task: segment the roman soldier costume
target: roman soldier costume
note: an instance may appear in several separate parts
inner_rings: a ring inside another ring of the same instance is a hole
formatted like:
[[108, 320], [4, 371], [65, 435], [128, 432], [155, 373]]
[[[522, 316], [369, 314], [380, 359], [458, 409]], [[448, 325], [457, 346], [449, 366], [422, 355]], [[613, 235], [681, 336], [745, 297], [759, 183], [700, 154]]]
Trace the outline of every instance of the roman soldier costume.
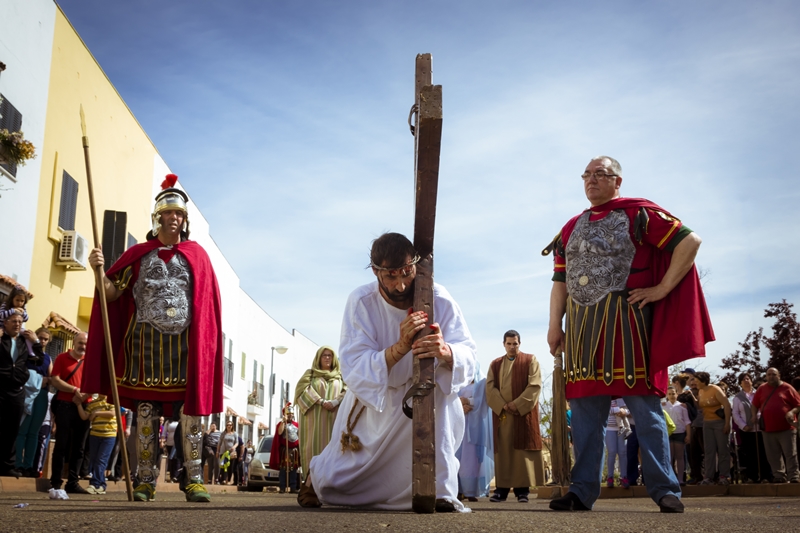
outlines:
[[[202, 461], [202, 427], [199, 417], [222, 411], [223, 353], [219, 287], [209, 257], [199, 244], [190, 240], [186, 192], [175, 187], [178, 176], [170, 173], [162, 185], [162, 190], [157, 196], [152, 218], [153, 225], [146, 242], [130, 247], [105, 274], [123, 294], [108, 305], [109, 325], [115, 359], [116, 378], [122, 406], [133, 409], [136, 414], [134, 422], [136, 465], [132, 465], [136, 480], [135, 499], [147, 501], [154, 498], [159, 469], [158, 444], [160, 415], [179, 421], [177, 446], [184, 454], [184, 472], [180, 483], [189, 501], [208, 501], [210, 497], [203, 486]], [[82, 390], [110, 395], [99, 298], [94, 300]], [[186, 216], [180, 242], [169, 247], [159, 240], [161, 212], [179, 209]]]

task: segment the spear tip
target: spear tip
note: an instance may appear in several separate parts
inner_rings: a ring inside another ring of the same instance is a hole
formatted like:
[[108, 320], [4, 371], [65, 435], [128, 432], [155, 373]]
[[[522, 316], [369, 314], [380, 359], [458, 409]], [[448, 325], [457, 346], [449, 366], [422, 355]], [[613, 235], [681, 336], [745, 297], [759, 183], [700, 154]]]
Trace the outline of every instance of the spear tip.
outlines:
[[81, 128], [83, 137], [87, 137], [86, 128], [85, 116], [82, 104], [80, 104], [80, 108]]

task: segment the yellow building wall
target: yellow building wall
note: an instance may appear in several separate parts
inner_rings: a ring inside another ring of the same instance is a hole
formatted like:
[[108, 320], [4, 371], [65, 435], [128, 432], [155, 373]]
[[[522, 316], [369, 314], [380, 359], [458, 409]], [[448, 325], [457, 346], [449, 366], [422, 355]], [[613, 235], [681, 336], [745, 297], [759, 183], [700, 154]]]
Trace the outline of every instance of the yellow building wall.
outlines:
[[149, 228], [150, 213], [153, 205], [152, 188], [156, 149], [61, 10], [57, 9], [56, 16], [44, 142], [40, 155], [42, 162], [41, 185], [38, 199], [34, 248], [29, 290], [36, 296], [28, 304], [29, 328], [35, 329], [54, 311], [84, 331], [88, 328], [87, 301], [94, 295], [94, 278], [92, 270], [71, 270], [55, 265], [62, 232], [57, 228], [63, 170], [79, 183], [75, 230], [93, 244], [93, 237], [81, 131], [80, 108], [82, 104], [86, 118], [99, 236], [101, 240], [104, 209], [127, 212], [127, 231], [142, 243]]

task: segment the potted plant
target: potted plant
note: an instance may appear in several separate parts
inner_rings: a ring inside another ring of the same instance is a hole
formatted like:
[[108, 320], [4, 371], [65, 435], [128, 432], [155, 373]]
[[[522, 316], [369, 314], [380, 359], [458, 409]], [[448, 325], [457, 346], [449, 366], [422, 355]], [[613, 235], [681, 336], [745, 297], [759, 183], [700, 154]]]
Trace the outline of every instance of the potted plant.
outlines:
[[25, 140], [23, 132], [10, 132], [6, 129], [0, 129], [0, 163], [6, 164], [11, 163], [24, 166], [27, 160], [32, 159], [36, 157], [34, 145], [29, 141]]

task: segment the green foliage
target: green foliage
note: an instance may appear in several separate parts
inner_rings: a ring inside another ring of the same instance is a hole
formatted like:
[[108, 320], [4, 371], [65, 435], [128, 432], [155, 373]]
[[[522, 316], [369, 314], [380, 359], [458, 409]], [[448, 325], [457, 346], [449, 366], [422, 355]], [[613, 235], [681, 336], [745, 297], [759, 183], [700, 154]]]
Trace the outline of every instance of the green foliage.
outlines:
[[[800, 374], [800, 325], [797, 320], [797, 315], [792, 311], [793, 305], [784, 299], [780, 303], [770, 303], [764, 314], [765, 318], [774, 318], [775, 322], [772, 327], [772, 337], [766, 337], [762, 328], [748, 333], [743, 342], [739, 343], [740, 348], [722, 360], [722, 368], [728, 371], [722, 379], [729, 387], [730, 393], [737, 393], [740, 389], [737, 382], [739, 374], [745, 372], [750, 373], [754, 381], [764, 376], [767, 368], [774, 367], [779, 371], [783, 380], [788, 381]], [[762, 348], [770, 352], [766, 364], [762, 364], [761, 357]]]

